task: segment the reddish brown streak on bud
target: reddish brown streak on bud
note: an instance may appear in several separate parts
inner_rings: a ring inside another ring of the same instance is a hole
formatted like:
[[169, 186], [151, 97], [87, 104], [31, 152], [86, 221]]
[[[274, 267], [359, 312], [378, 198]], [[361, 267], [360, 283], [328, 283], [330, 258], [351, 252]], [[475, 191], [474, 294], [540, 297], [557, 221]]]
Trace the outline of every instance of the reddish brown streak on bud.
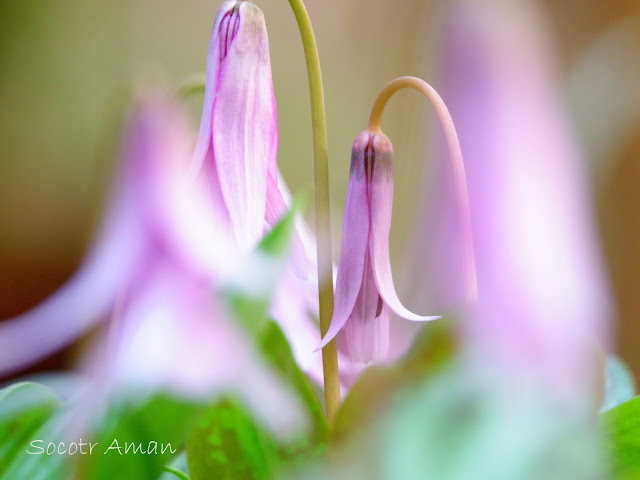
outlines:
[[227, 57], [228, 50], [236, 35], [239, 27], [239, 9], [242, 2], [238, 2], [233, 9], [227, 12], [221, 20], [219, 32], [221, 45], [220, 52], [220, 63]]
[[375, 152], [373, 144], [375, 135], [371, 135], [370, 137], [364, 153], [364, 164], [366, 187], [367, 200], [370, 205], [370, 181], [372, 180], [374, 163], [375, 159]]

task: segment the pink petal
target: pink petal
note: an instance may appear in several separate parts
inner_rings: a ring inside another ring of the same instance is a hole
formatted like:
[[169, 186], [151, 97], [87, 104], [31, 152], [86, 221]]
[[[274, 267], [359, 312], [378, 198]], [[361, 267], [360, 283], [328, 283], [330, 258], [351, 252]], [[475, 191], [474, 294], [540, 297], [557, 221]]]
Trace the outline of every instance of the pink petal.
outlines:
[[237, 240], [242, 249], [250, 247], [262, 236], [265, 216], [267, 181], [267, 171], [277, 152], [278, 141], [276, 108], [272, 81], [267, 34], [262, 13], [258, 8], [247, 2], [241, 2], [240, 7], [240, 18], [238, 30], [228, 47], [226, 57], [221, 66], [212, 112], [213, 154], [223, 197], [228, 210]]
[[404, 307], [398, 297], [393, 282], [389, 253], [389, 235], [391, 224], [393, 197], [393, 148], [388, 138], [383, 133], [377, 133], [373, 141], [373, 149], [375, 156], [372, 162], [372, 170], [370, 183], [371, 221], [371, 233], [369, 239], [369, 245], [375, 280], [378, 290], [384, 301], [397, 315], [411, 321], [429, 321], [441, 318], [440, 316], [422, 316], [415, 314]]
[[140, 260], [145, 250], [138, 224], [128, 208], [126, 195], [117, 198], [118, 204], [99, 237], [96, 245], [88, 255], [80, 268], [66, 284], [41, 304], [17, 317], [0, 323], [0, 376], [28, 366], [69, 344], [107, 314], [119, 293], [126, 287], [133, 273], [140, 265]]
[[251, 344], [233, 324], [218, 303], [211, 284], [194, 278], [192, 273], [167, 259], [159, 259], [135, 291], [131, 301], [126, 304], [112, 348], [108, 350], [103, 369], [108, 372], [107, 380], [116, 388], [151, 390], [167, 389], [183, 397], [207, 400], [230, 391], [236, 392], [264, 423], [277, 432], [286, 433], [304, 426], [305, 419], [298, 401], [270, 368], [264, 366], [264, 361], [253, 349]]
[[212, 112], [217, 86], [221, 60], [221, 40], [225, 40], [220, 35], [222, 19], [234, 9], [237, 1], [226, 1], [219, 8], [217, 12], [212, 30], [208, 49], [207, 62], [206, 83], [202, 115], [199, 134], [196, 146], [193, 155], [193, 163], [192, 168], [195, 176], [199, 173], [201, 168], [208, 162], [207, 157], [210, 153], [212, 133]]
[[[315, 265], [311, 258], [299, 233], [299, 222], [296, 222], [296, 226], [291, 243], [292, 267], [297, 276], [302, 280], [307, 280], [313, 278], [316, 272]], [[269, 175], [267, 185], [267, 192], [265, 218], [268, 225], [272, 228], [288, 210], [288, 206], [277, 182], [277, 177], [273, 178]]]
[[385, 360], [388, 352], [389, 344], [389, 310], [382, 300], [376, 286], [369, 254], [367, 253], [362, 284], [353, 312], [345, 326], [346, 339], [349, 353], [352, 361], [366, 364], [373, 363], [378, 363]]
[[365, 167], [365, 151], [370, 138], [368, 132], [363, 132], [356, 139], [353, 146], [349, 180], [344, 213], [340, 259], [336, 282], [334, 312], [329, 330], [316, 350], [322, 348], [335, 337], [345, 324], [352, 312], [358, 296], [362, 282], [369, 234], [369, 206], [367, 196], [367, 187]]

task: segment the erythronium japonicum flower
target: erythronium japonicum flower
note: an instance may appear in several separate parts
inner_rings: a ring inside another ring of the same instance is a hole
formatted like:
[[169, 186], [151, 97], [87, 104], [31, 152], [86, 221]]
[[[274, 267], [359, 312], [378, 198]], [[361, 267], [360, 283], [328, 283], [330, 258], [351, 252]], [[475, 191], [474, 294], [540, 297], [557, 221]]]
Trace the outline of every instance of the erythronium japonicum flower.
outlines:
[[389, 236], [392, 214], [393, 192], [393, 148], [391, 142], [380, 130], [379, 123], [385, 104], [394, 92], [405, 87], [416, 88], [432, 101], [443, 124], [449, 143], [454, 170], [459, 176], [459, 192], [460, 219], [465, 237], [462, 242], [466, 247], [466, 273], [468, 301], [474, 301], [476, 294], [475, 273], [465, 175], [459, 146], [453, 123], [443, 102], [434, 90], [422, 80], [412, 77], [403, 77], [388, 84], [379, 96], [373, 109], [368, 129], [357, 136], [353, 146], [349, 180], [343, 225], [342, 245], [337, 277], [334, 312], [330, 329], [318, 348], [323, 348], [344, 326], [347, 344], [352, 360], [364, 363], [377, 362], [385, 360], [389, 344], [389, 309], [404, 319], [415, 321], [427, 321], [442, 318], [438, 316], [420, 316], [406, 309], [398, 298], [393, 282], [389, 254]]
[[[248, 1], [227, 1], [222, 4], [215, 18], [209, 44], [205, 93], [200, 130], [193, 156], [193, 175], [206, 179], [214, 203], [218, 205], [225, 219], [223, 223], [235, 238], [241, 252], [250, 249], [262, 236], [288, 210], [289, 194], [286, 186], [279, 177], [276, 160], [278, 145], [277, 116], [270, 61], [268, 37], [263, 14], [258, 7]], [[312, 352], [320, 337], [317, 326], [310, 316], [318, 317], [318, 288], [316, 280], [315, 241], [305, 224], [299, 218], [292, 242], [292, 262], [277, 290], [270, 313], [282, 328], [290, 343], [299, 364], [316, 381], [322, 381], [322, 367], [320, 354]], [[346, 358], [341, 358], [344, 372], [353, 371]]]
[[[277, 114], [270, 61], [268, 36], [262, 11], [249, 1], [226, 1], [220, 7], [215, 18], [208, 50], [205, 96], [199, 135], [193, 156], [193, 173], [206, 177], [215, 202], [221, 206], [228, 227], [233, 233], [240, 248], [244, 250], [255, 245], [268, 227], [273, 226], [288, 208], [278, 185], [277, 157], [278, 143]], [[300, 237], [297, 233], [293, 241], [294, 268], [300, 277], [307, 278], [313, 267]]]

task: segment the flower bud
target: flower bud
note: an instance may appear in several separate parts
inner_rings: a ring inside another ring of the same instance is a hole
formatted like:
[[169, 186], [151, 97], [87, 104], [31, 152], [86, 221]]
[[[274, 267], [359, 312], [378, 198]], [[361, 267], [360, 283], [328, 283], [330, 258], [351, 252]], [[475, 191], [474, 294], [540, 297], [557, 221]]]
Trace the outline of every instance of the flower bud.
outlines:
[[318, 348], [323, 348], [344, 326], [349, 352], [353, 360], [364, 363], [379, 362], [385, 359], [389, 344], [389, 309], [407, 320], [422, 321], [438, 319], [438, 316], [424, 317], [415, 314], [406, 309], [399, 300], [394, 287], [391, 271], [388, 242], [391, 223], [393, 196], [393, 146], [384, 133], [363, 131], [353, 143], [350, 173], [343, 224], [342, 245], [337, 277], [334, 312], [330, 328]]
[[249, 2], [226, 1], [219, 9], [214, 22], [209, 46], [205, 95], [200, 131], [193, 159], [195, 171], [208, 178], [214, 200], [224, 214], [240, 248], [251, 248], [264, 233], [268, 175], [277, 176], [276, 158], [278, 143], [277, 117], [270, 62], [268, 38], [263, 14], [259, 8]]

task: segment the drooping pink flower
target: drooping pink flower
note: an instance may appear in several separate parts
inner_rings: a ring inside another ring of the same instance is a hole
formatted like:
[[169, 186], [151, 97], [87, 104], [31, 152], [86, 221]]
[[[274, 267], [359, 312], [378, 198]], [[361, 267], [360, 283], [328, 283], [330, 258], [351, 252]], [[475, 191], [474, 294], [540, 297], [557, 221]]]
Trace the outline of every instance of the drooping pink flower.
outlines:
[[389, 235], [391, 224], [393, 193], [393, 146], [384, 134], [365, 131], [358, 135], [353, 145], [349, 180], [343, 224], [342, 244], [336, 286], [334, 311], [330, 328], [318, 348], [323, 348], [344, 326], [348, 349], [352, 359], [363, 363], [378, 362], [385, 359], [389, 345], [389, 316], [390, 310], [405, 319], [415, 321], [437, 320], [439, 316], [419, 316], [406, 309], [398, 298], [393, 282], [389, 254]]
[[[606, 343], [610, 305], [595, 233], [583, 160], [554, 76], [548, 37], [539, 11], [533, 4], [458, 0], [448, 6], [443, 24], [440, 82], [457, 127], [466, 162], [478, 276], [479, 302], [464, 324], [470, 348], [483, 357], [513, 368], [521, 374], [536, 372], [560, 385], [577, 385], [592, 373], [587, 361], [598, 338]], [[437, 161], [427, 201], [431, 208], [421, 210], [419, 239], [429, 234], [429, 244], [417, 243], [415, 251], [432, 253], [422, 268], [414, 270], [429, 277], [415, 277], [413, 283], [420, 286], [416, 301], [432, 291], [431, 303], [445, 309], [462, 303], [461, 252], [458, 237], [451, 173]]]

